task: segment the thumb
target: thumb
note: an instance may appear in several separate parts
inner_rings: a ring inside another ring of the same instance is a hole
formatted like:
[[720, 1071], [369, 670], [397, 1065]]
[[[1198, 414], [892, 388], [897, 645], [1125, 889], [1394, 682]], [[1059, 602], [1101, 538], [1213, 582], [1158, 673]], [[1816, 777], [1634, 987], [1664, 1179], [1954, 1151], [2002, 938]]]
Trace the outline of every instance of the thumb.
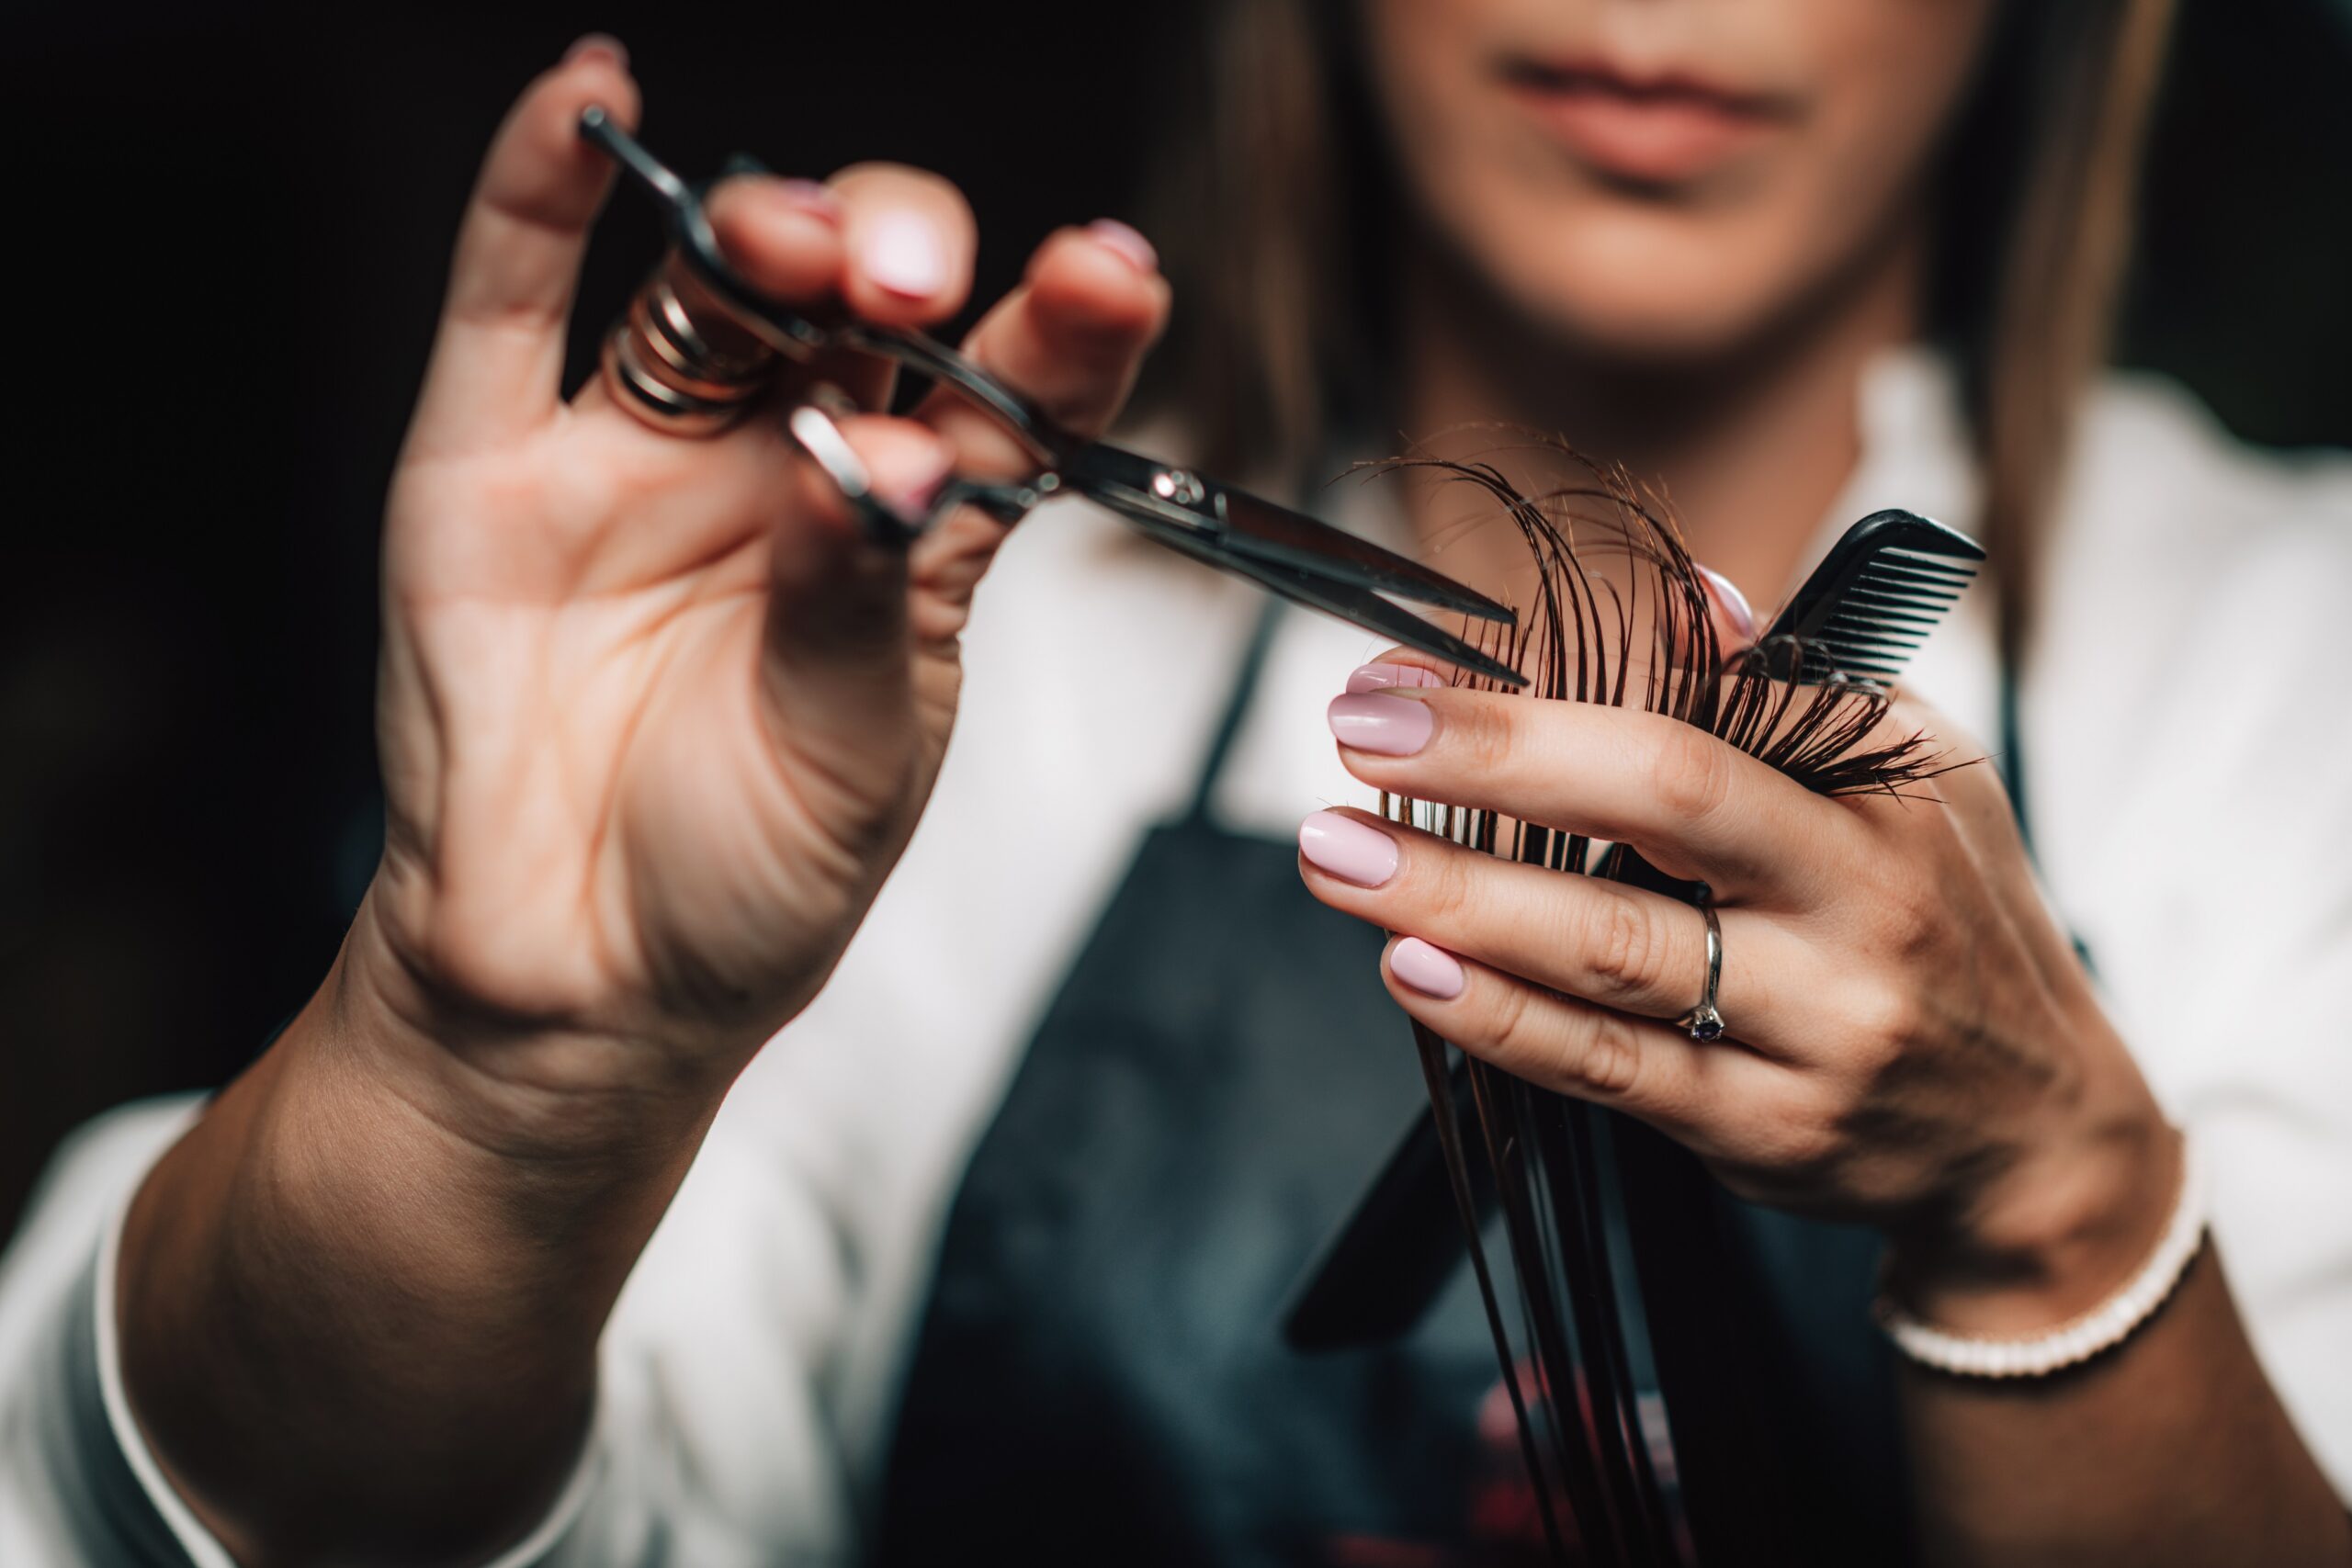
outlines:
[[[854, 504], [812, 460], [795, 457], [788, 501], [772, 536], [769, 601], [763, 655], [763, 685], [775, 744], [803, 759], [835, 787], [869, 795], [864, 806], [888, 805], [902, 786], [916, 729], [908, 620], [908, 554], [905, 544], [874, 536]], [[874, 497], [906, 515], [922, 515], [951, 473], [952, 453], [944, 439], [922, 424], [876, 414], [840, 419], [836, 426], [867, 473]]]
[[1710, 615], [1721, 653], [1726, 657], [1757, 642], [1759, 630], [1753, 610], [1744, 593], [1729, 578], [1695, 560], [1693, 565], [1706, 592]]

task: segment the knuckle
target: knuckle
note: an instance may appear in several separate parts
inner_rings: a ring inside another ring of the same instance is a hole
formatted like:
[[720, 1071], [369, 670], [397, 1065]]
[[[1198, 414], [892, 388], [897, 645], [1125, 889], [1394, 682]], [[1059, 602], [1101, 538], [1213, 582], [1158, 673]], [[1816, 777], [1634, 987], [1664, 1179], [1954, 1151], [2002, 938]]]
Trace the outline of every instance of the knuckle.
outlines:
[[1587, 940], [1589, 967], [1596, 979], [1616, 995], [1647, 994], [1657, 987], [1661, 958], [1657, 930], [1651, 915], [1630, 899], [1610, 897], [1598, 902], [1588, 916]]
[[1408, 875], [1408, 897], [1426, 912], [1434, 929], [1452, 935], [1458, 935], [1476, 901], [1474, 868], [1464, 854], [1442, 852], [1416, 858], [1419, 863]]
[[1731, 749], [1705, 731], [1677, 721], [1668, 725], [1653, 753], [1650, 784], [1656, 800], [1673, 817], [1687, 821], [1703, 821], [1722, 808], [1731, 793], [1734, 777]]
[[1515, 754], [1515, 739], [1510, 716], [1496, 704], [1472, 702], [1452, 705], [1443, 715], [1443, 727], [1450, 731], [1465, 766], [1480, 776], [1493, 776], [1506, 772]]
[[1864, 1069], [1873, 1071], [1894, 1060], [1920, 1030], [1924, 1014], [1918, 997], [1906, 987], [1878, 982], [1866, 987], [1849, 1007]]
[[1847, 1141], [1838, 1126], [1838, 1119], [1816, 1109], [1806, 1109], [1776, 1117], [1759, 1138], [1758, 1163], [1804, 1185], [1816, 1184], [1827, 1179], [1842, 1162]]
[[1524, 984], [1513, 983], [1504, 986], [1491, 1005], [1487, 1036], [1491, 1053], [1500, 1066], [1531, 1065], [1543, 1060], [1540, 1043], [1534, 1037], [1538, 1030], [1532, 1014], [1533, 990]]
[[1930, 889], [1914, 883], [1899, 886], [1886, 903], [1885, 939], [1897, 958], [1916, 959], [1937, 946], [1942, 934], [1945, 915], [1940, 901]]
[[1632, 1024], [1609, 1013], [1589, 1013], [1582, 1026], [1569, 1031], [1570, 1046], [1563, 1066], [1566, 1080], [1607, 1098], [1621, 1098], [1632, 1093], [1639, 1074], [1641, 1055]]
[[[1602, 1099], [1623, 1099], [1634, 1089], [1642, 1062], [1635, 1031], [1627, 1021], [1604, 1012], [1563, 1003], [1531, 986], [1514, 984], [1495, 1004], [1490, 1046], [1497, 1060], [1543, 1084], [1570, 1093]], [[1564, 1025], [1555, 1009], [1562, 1004], [1574, 1010]]]

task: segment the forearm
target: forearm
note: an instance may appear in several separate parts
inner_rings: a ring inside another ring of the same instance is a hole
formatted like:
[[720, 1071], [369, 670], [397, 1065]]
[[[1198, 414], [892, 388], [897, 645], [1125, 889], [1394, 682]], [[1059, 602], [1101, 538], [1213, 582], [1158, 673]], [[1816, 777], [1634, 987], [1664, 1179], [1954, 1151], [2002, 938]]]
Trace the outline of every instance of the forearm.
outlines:
[[252, 1564], [347, 1555], [363, 1542], [369, 1561], [466, 1562], [518, 1537], [550, 1502], [577, 1454], [594, 1394], [596, 1342], [617, 1290], [685, 1171], [716, 1097], [632, 1098], [582, 1111], [608, 1124], [557, 1153], [491, 1136], [498, 1127], [562, 1115], [545, 1093], [492, 1085], [413, 1032], [354, 972], [349, 944], [328, 982], [285, 1034], [156, 1168], [135, 1200], [124, 1230], [119, 1307], [126, 1382], [141, 1423], [165, 1471], [209, 1527]]
[[2231, 1562], [2332, 1565], [2352, 1562], [2352, 1521], [2299, 1437], [2256, 1359], [2230, 1295], [2219, 1257], [2209, 1246], [2159, 1314], [2115, 1352], [2052, 1378], [2018, 1382], [1957, 1378], [1909, 1366], [1901, 1379], [1924, 1559], [1933, 1564], [2030, 1566], [2127, 1562], [2153, 1568]]

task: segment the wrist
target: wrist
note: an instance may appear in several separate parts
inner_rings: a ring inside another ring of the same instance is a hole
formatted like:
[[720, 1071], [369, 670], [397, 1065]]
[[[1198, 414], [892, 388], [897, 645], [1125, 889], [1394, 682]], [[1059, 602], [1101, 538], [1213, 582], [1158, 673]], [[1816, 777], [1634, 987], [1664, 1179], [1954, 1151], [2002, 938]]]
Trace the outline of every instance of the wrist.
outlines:
[[[171, 1408], [177, 1389], [193, 1408], [218, 1405], [220, 1383], [243, 1391], [270, 1384], [288, 1366], [307, 1368], [316, 1397], [345, 1382], [345, 1402], [379, 1408], [415, 1404], [428, 1424], [472, 1400], [498, 1403], [528, 1383], [526, 1404], [558, 1424], [576, 1424], [605, 1314], [701, 1144], [719, 1093], [587, 1092], [580, 1082], [476, 1066], [468, 1053], [611, 1049], [614, 1043], [475, 1024], [460, 1046], [426, 1032], [438, 1020], [389, 994], [364, 909], [326, 979], [268, 1050], [220, 1094], [141, 1183], [124, 1224], [118, 1305], [129, 1378], [145, 1410]], [[209, 1371], [185, 1352], [232, 1317], [244, 1325]], [[406, 1371], [378, 1384], [374, 1349], [393, 1345]], [[210, 1416], [185, 1416], [164, 1424], [202, 1430]], [[515, 1335], [527, 1331], [534, 1354], [514, 1355]]]
[[2132, 1071], [2124, 1091], [2086, 1100], [2035, 1141], [2002, 1161], [1996, 1173], [1952, 1202], [1939, 1221], [1900, 1231], [1891, 1238], [1885, 1280], [1889, 1297], [1923, 1322], [1958, 1333], [1997, 1336], [2040, 1333], [2098, 1306], [2134, 1275], [2162, 1239], [2179, 1196], [2183, 1172], [2182, 1142]]
[[[124, 1222], [116, 1300], [126, 1390], [160, 1468], [205, 1523], [244, 1559], [266, 1555], [259, 1543], [366, 1539], [378, 1547], [420, 1531], [419, 1561], [474, 1560], [550, 1499], [576, 1453], [594, 1394], [596, 1343], [611, 1304], [692, 1152], [691, 1141], [654, 1160], [624, 1153], [575, 1160], [521, 1157], [450, 1131], [460, 1092], [417, 1071], [417, 1043], [347, 994], [351, 977], [343, 962], [269, 1050], [221, 1094], [142, 1183]], [[429, 1479], [414, 1470], [420, 1451], [446, 1461]]]
[[315, 1278], [364, 1277], [402, 1253], [421, 1278], [455, 1292], [526, 1287], [530, 1269], [517, 1261], [547, 1255], [549, 1237], [566, 1237], [563, 1261], [548, 1282], [565, 1297], [556, 1310], [594, 1309], [599, 1277], [617, 1284], [692, 1160], [717, 1101], [698, 1100], [649, 1108], [639, 1096], [591, 1108], [574, 1091], [503, 1083], [419, 1032], [414, 1016], [386, 1006], [356, 963], [355, 931], [322, 984], [262, 1056], [228, 1086], [144, 1182], [126, 1226], [127, 1252], [186, 1252], [189, 1260], [220, 1259], [234, 1275], [273, 1277], [292, 1258]]
[[682, 1143], [689, 1155], [757, 1041], [741, 1051], [666, 1036], [657, 1021], [624, 1021], [625, 1008], [576, 1006], [527, 1012], [484, 1002], [422, 964], [385, 914], [381, 880], [365, 898], [327, 981], [288, 1033], [360, 1097], [386, 1099], [483, 1156], [520, 1166], [567, 1168], [584, 1178], [607, 1166], [625, 1179], [634, 1165], [665, 1166]]

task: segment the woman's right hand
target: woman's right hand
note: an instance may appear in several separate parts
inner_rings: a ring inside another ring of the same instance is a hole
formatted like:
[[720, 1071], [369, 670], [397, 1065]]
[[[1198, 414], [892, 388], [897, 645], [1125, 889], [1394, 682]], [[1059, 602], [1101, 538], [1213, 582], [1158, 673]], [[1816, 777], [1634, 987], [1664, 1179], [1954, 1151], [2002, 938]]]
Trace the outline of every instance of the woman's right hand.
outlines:
[[[938, 770], [958, 693], [958, 633], [1002, 527], [964, 508], [906, 550], [869, 543], [766, 409], [713, 441], [657, 434], [592, 383], [567, 406], [558, 396], [574, 277], [609, 172], [574, 130], [592, 102], [631, 123], [638, 97], [616, 46], [588, 39], [527, 90], [497, 136], [465, 220], [433, 363], [388, 502], [379, 726], [388, 801], [387, 852], [331, 976], [275, 1045], [218, 1098], [142, 1183], [122, 1229], [118, 1305], [125, 1383], [164, 1473], [240, 1561], [457, 1562], [488, 1556], [546, 1509], [581, 1450], [605, 1318], [736, 1072], [823, 983], [904, 844]], [[937, 321], [962, 303], [975, 240], [967, 207], [945, 182], [905, 169], [863, 165], [821, 186], [762, 177], [729, 181], [710, 202], [722, 245], [754, 288], [892, 325]], [[1056, 234], [966, 344], [972, 356], [1077, 432], [1112, 419], [1168, 303], [1148, 244], [1115, 225]], [[987, 418], [940, 396], [904, 419], [859, 414], [842, 423], [886, 498], [919, 502], [948, 474], [1014, 478], [1028, 460]], [[874, 362], [842, 357], [797, 369], [880, 408], [888, 378]]]
[[[387, 852], [343, 959], [344, 1004], [382, 1009], [388, 1035], [425, 1055], [435, 1114], [482, 1119], [466, 1133], [532, 1150], [613, 1131], [580, 1110], [668, 1097], [706, 1103], [824, 981], [903, 846], [938, 769], [959, 690], [958, 637], [976, 585], [1005, 530], [967, 508], [908, 550], [868, 542], [770, 410], [714, 441], [662, 434], [638, 422], [596, 378], [567, 406], [557, 389], [576, 272], [610, 169], [574, 132], [579, 111], [594, 102], [632, 124], [638, 97], [617, 47], [592, 38], [529, 88], [497, 135], [466, 218], [432, 365], [389, 499], [379, 730], [389, 806]], [[760, 176], [730, 180], [710, 204], [722, 243], [747, 280], [787, 302], [834, 301], [865, 321], [907, 326], [940, 321], [963, 304], [975, 241], [969, 209], [949, 184], [911, 169], [865, 164], [820, 185]], [[1117, 225], [1057, 233], [967, 345], [975, 358], [1081, 434], [1107, 424], [1164, 317], [1168, 294], [1146, 243]], [[1012, 478], [1033, 466], [998, 427], [944, 393], [903, 419], [865, 414], [843, 423], [885, 496], [919, 505], [949, 473]], [[887, 369], [846, 355], [793, 371], [797, 386], [830, 380], [875, 408], [887, 398]]]

